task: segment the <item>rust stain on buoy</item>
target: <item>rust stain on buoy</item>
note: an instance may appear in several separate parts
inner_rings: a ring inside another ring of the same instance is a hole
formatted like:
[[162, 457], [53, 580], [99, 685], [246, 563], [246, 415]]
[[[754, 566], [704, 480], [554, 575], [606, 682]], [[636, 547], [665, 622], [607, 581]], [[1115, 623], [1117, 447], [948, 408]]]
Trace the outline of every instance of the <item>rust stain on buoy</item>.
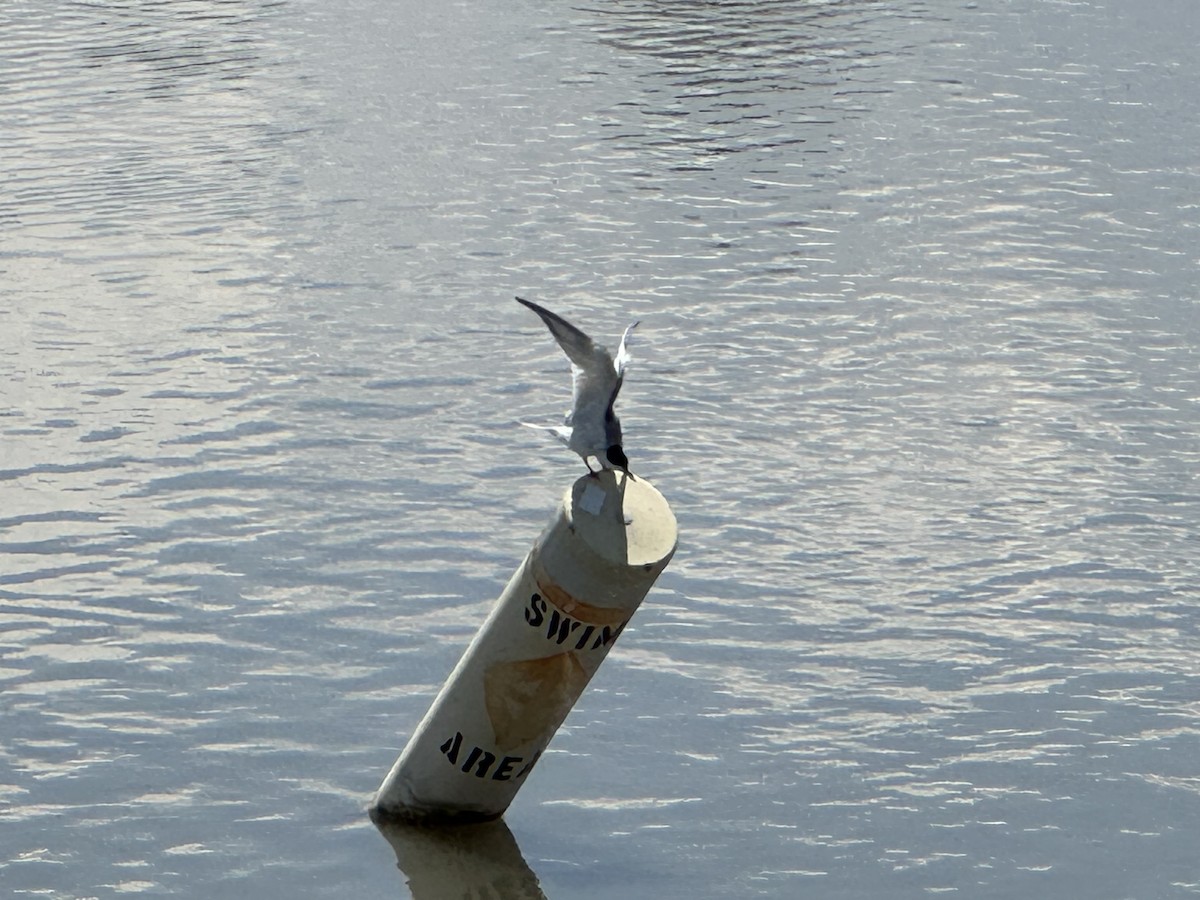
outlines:
[[553, 731], [565, 718], [590, 677], [573, 651], [539, 659], [498, 663], [490, 667], [485, 674], [485, 704], [497, 747], [506, 751], [536, 740]]

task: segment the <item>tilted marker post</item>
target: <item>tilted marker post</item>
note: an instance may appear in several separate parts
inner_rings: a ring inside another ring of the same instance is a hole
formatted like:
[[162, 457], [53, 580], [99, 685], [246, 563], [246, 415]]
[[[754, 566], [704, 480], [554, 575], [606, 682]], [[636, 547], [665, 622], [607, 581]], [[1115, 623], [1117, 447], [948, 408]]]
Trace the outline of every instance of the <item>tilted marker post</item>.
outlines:
[[674, 553], [677, 540], [676, 520], [663, 496], [645, 480], [609, 469], [596, 476], [582, 476], [566, 493], [559, 509], [500, 597], [376, 794], [371, 811], [376, 818], [478, 821], [501, 817], [612, 645]]

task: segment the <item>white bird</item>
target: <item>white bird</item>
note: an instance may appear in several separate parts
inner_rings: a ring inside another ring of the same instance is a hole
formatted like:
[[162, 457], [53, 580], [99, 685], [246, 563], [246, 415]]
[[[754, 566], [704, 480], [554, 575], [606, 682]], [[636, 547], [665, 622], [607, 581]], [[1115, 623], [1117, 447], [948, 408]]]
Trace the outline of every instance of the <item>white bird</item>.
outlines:
[[533, 302], [517, 297], [517, 301], [538, 314], [571, 362], [573, 381], [573, 405], [561, 426], [540, 426], [522, 422], [525, 426], [551, 432], [570, 449], [582, 457], [590, 473], [594, 474], [589, 458], [595, 457], [602, 468], [619, 468], [629, 475], [629, 463], [622, 446], [622, 429], [613, 409], [631, 358], [626, 346], [631, 332], [640, 323], [634, 322], [624, 332], [615, 361], [607, 349], [597, 344], [587, 335], [561, 317]]

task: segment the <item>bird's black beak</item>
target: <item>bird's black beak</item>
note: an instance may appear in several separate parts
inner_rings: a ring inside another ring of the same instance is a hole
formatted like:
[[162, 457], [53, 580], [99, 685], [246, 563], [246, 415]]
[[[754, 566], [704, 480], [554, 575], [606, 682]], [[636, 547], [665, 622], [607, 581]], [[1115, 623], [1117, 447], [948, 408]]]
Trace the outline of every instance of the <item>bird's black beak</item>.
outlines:
[[618, 468], [624, 471], [627, 476], [631, 474], [629, 470], [629, 462], [620, 444], [614, 444], [607, 449], [606, 456], [609, 463]]

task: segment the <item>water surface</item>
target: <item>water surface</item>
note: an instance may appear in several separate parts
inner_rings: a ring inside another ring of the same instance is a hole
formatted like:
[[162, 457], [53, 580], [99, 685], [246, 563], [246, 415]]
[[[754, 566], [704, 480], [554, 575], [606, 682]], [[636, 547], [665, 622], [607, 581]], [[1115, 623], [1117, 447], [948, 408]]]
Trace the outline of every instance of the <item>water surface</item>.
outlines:
[[1200, 326], [1196, 303], [1200, 13], [1190, 4], [815, 2], [489, 6], [182, 1], [120, 5], [9, 3], [0, 20], [0, 877], [12, 896], [431, 896], [364, 817], [370, 796], [579, 465], [515, 420], [552, 420], [566, 405], [567, 369], [541, 325], [510, 298], [528, 294], [608, 339], [643, 320], [621, 407], [631, 461], [673, 502], [683, 538], [671, 564], [488, 845], [503, 848], [510, 895], [538, 881], [546, 897], [1186, 897], [1200, 892], [1198, 739]]

